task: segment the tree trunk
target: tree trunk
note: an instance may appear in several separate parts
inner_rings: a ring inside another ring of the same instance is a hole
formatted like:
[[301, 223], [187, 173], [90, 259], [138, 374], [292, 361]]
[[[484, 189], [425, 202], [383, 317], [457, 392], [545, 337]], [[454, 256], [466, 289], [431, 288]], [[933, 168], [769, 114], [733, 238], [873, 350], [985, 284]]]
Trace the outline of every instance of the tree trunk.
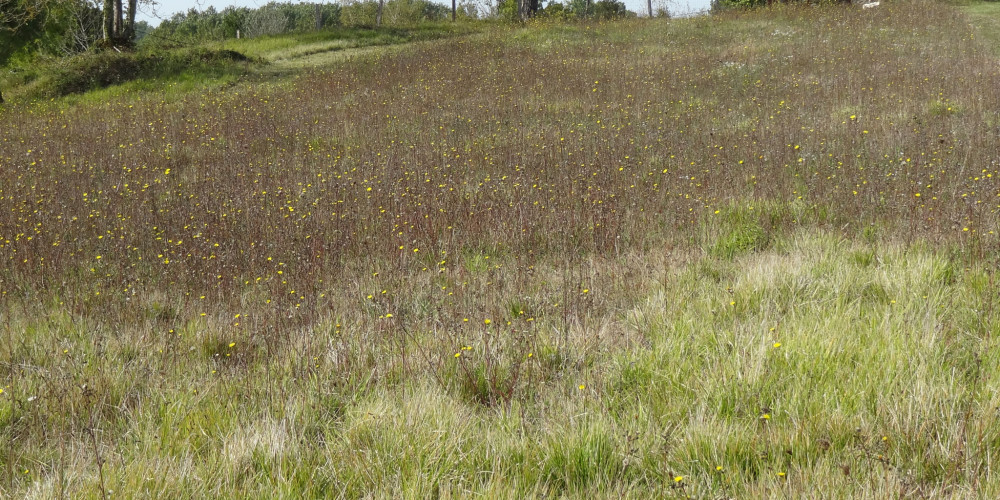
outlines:
[[114, 0], [104, 0], [103, 5], [103, 38], [105, 42], [110, 42], [115, 36], [113, 17], [114, 7]]
[[652, 0], [647, 0], [649, 17], [652, 19], [654, 17], [653, 15]]
[[123, 37], [129, 45], [133, 45], [135, 38], [135, 20], [137, 8], [137, 0], [129, 0], [125, 28], [123, 35]]
[[120, 42], [124, 31], [124, 21], [123, 23], [124, 16], [122, 4], [122, 0], [113, 0], [113, 38], [116, 44]]
[[457, 15], [457, 6], [456, 4], [457, 0], [452, 0], [452, 22], [456, 21]]
[[135, 33], [135, 19], [137, 11], [137, 4], [138, 0], [128, 0], [127, 10], [124, 9], [122, 0], [103, 0], [103, 37], [105, 42], [113, 46], [122, 45], [130, 46], [134, 43]]
[[323, 17], [320, 4], [318, 2], [315, 6], [315, 29], [318, 31], [322, 29], [323, 21]]
[[381, 25], [382, 19], [382, 15], [384, 3], [384, 0], [379, 0], [379, 2], [376, 15], [376, 27], [380, 27]]

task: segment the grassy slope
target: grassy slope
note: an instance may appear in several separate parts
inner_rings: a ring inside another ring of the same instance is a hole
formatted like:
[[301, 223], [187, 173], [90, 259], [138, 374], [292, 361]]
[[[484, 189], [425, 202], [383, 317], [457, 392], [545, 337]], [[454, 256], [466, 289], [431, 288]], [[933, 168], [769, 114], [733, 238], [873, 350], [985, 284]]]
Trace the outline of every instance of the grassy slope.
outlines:
[[3, 347], [0, 351], [0, 489], [13, 497], [157, 496], [161, 497], [484, 496], [777, 497], [998, 497], [997, 444], [999, 298], [995, 286], [998, 178], [998, 96], [980, 91], [1000, 82], [996, 60], [968, 35], [967, 19], [940, 5], [900, 3], [871, 11], [843, 8], [788, 8], [667, 22], [522, 28], [355, 61], [278, 85], [260, 82], [164, 99], [156, 92], [73, 106], [19, 105], [0, 111], [0, 162], [0, 231]]
[[969, 18], [975, 25], [979, 27], [978, 34], [982, 37], [982, 41], [984, 45], [1000, 53], [1000, 3], [994, 2], [975, 2], [963, 7]]
[[[151, 49], [134, 54], [82, 54], [69, 58], [40, 61], [29, 67], [24, 65], [8, 69], [0, 80], [7, 98], [19, 101], [76, 94], [69, 101], [74, 102], [91, 99], [98, 102], [119, 97], [128, 93], [166, 90], [173, 94], [183, 94], [215, 87], [227, 87], [243, 80], [273, 80], [277, 77], [296, 73], [300, 70], [325, 66], [346, 58], [359, 56], [392, 46], [406, 46], [417, 42], [470, 34], [482, 28], [474, 23], [448, 23], [440, 22], [407, 27], [380, 28], [338, 27], [320, 31], [203, 43], [197, 46], [169, 49]], [[133, 76], [120, 77], [112, 86], [90, 83], [90, 76], [109, 64], [106, 60], [118, 59], [117, 64], [132, 63], [143, 67]], [[236, 51], [248, 57], [250, 61], [231, 61], [217, 55], [217, 51]], [[80, 96], [80, 90], [65, 90], [87, 85], [93, 91]], [[159, 62], [142, 64], [151, 57], [157, 57]], [[206, 54], [214, 56], [211, 60], [205, 60]]]

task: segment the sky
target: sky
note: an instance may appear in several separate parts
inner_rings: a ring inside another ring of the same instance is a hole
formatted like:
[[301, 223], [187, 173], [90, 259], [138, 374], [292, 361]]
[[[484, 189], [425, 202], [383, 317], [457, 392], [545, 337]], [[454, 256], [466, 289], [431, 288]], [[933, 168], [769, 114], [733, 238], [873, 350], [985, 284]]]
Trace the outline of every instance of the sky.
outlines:
[[[155, 26], [163, 19], [168, 19], [176, 12], [185, 12], [191, 8], [202, 10], [206, 9], [210, 6], [214, 6], [217, 10], [221, 10], [228, 6], [242, 6], [255, 8], [267, 4], [269, 0], [157, 0], [155, 7], [141, 5], [137, 16], [137, 20], [143, 20]], [[654, 10], [659, 3], [668, 2], [668, 8], [675, 17], [687, 13], [708, 9], [711, 0], [653, 0]], [[646, 0], [623, 0], [629, 10], [644, 14], [647, 10]], [[335, 3], [335, 0], [318, 0], [322, 3]], [[446, 3], [445, 0], [431, 0], [441, 3]], [[548, 4], [548, 0], [545, 0], [543, 4]]]

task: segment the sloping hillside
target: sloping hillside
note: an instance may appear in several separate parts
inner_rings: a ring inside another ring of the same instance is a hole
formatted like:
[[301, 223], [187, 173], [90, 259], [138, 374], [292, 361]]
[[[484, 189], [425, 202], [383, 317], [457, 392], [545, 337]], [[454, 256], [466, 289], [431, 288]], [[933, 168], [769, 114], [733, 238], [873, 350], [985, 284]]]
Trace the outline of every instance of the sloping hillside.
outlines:
[[997, 282], [1000, 219], [1000, 71], [986, 25], [959, 8], [920, 0], [864, 9], [848, 5], [786, 6], [690, 19], [512, 26], [336, 60], [301, 71], [295, 61], [334, 52], [335, 40], [224, 47], [268, 62], [241, 80], [121, 86], [52, 101], [16, 100], [0, 112], [0, 496], [19, 498], [629, 497], [633, 498], [1000, 498], [997, 445], [1000, 440], [1000, 294]]

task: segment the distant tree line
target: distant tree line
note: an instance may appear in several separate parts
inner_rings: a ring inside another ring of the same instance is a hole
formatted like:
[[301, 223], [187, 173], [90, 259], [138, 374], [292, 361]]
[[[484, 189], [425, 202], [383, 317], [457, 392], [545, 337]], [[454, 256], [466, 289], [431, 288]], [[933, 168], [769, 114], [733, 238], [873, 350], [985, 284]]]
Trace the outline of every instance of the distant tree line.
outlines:
[[340, 24], [341, 7], [337, 4], [299, 4], [271, 2], [259, 8], [254, 9], [243, 7], [228, 7], [220, 11], [211, 6], [202, 11], [191, 9], [186, 12], [176, 13], [172, 17], [161, 22], [144, 41], [148, 43], [159, 43], [163, 41], [170, 41], [184, 43], [194, 43], [206, 40], [217, 40], [244, 37], [250, 38], [260, 36], [312, 30]]
[[425, 21], [441, 21], [453, 17], [471, 19], [494, 17], [511, 20], [526, 19], [531, 17], [612, 19], [636, 16], [619, 0], [579, 0], [551, 1], [543, 5], [543, 0], [496, 0], [494, 4], [463, 0], [454, 2], [449, 6], [429, 0], [345, 0], [336, 3], [272, 2], [258, 8], [230, 7], [220, 10], [210, 7], [203, 10], [191, 9], [164, 20], [155, 28], [136, 18], [137, 8], [150, 0], [8, 0], [0, 0], [0, 66], [15, 60], [29, 60], [39, 55], [60, 56], [83, 52], [99, 47], [114, 47], [120, 49], [138, 46], [151, 48], [195, 44], [205, 41], [301, 32], [338, 26], [395, 25], [410, 25]]
[[[568, 0], [564, 3], [556, 2], [550, 2], [543, 8], [539, 5], [538, 10], [527, 9], [529, 17], [535, 15], [547, 18], [564, 19], [576, 18], [583, 19], [599, 19], [606, 20], [638, 17], [636, 13], [628, 10], [623, 2], [619, 0]], [[518, 0], [501, 0], [505, 2], [515, 2]], [[539, 0], [520, 0], [530, 2]], [[523, 13], [520, 17], [525, 17]]]
[[[380, 3], [370, 0], [316, 4], [306, 3], [272, 2], [258, 8], [229, 7], [219, 11], [212, 7], [200, 11], [193, 9], [174, 15], [169, 19], [163, 21], [142, 40], [144, 45], [171, 43], [195, 43], [205, 40], [217, 40], [241, 37], [245, 38], [307, 31], [345, 25], [375, 25]], [[383, 16], [387, 24], [399, 25], [448, 19], [452, 10], [445, 5], [425, 0], [392, 0], [382, 3]], [[478, 13], [472, 5], [462, 4], [459, 15], [463, 17], [477, 17]]]
[[[713, 13], [728, 9], [735, 8], [747, 9], [761, 7], [774, 4], [792, 4], [796, 3], [801, 4], [829, 4], [842, 3], [849, 4], [855, 0], [711, 0], [710, 9]], [[986, 0], [990, 2], [996, 0]]]
[[[150, 32], [141, 42], [145, 46], [175, 43], [195, 43], [205, 40], [216, 40], [300, 32], [337, 26], [360, 26], [380, 24], [379, 19], [387, 25], [408, 25], [426, 21], [442, 21], [451, 18], [452, 10], [449, 6], [427, 0], [349, 0], [339, 3], [313, 4], [308, 3], [272, 2], [255, 9], [244, 7], [229, 7], [220, 11], [212, 7], [202, 10], [192, 9], [172, 16]], [[465, 1], [455, 4], [457, 18], [484, 18], [493, 15], [510, 20], [537, 16], [564, 18], [593, 18], [606, 19], [635, 17], [620, 0], [568, 0], [565, 4], [554, 1], [543, 7], [541, 0], [499, 0], [495, 12], [482, 12], [477, 4]]]

